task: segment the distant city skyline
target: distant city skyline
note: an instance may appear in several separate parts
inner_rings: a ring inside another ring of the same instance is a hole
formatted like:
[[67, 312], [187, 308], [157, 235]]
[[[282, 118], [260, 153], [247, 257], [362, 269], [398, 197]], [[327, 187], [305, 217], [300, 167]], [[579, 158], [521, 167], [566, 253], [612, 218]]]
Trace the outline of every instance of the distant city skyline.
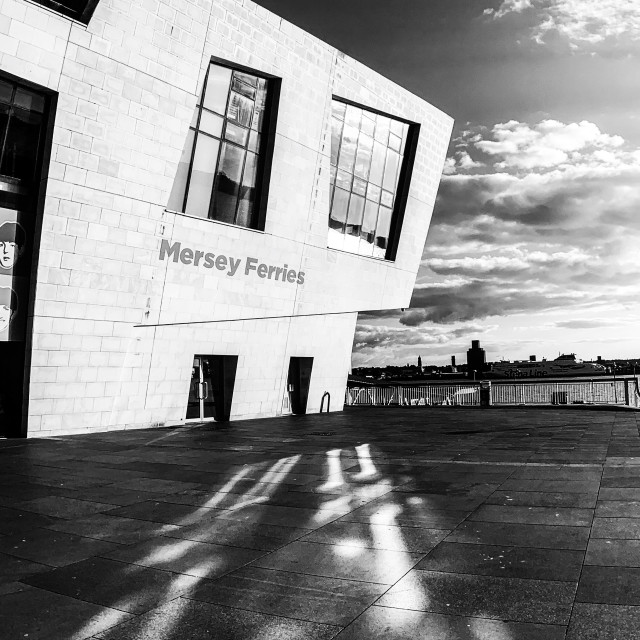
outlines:
[[640, 217], [640, 73], [640, 3], [616, 0], [486, 0], [407, 0], [400, 5], [379, 0], [305, 0], [258, 0], [262, 4], [417, 93], [456, 119], [456, 125], [410, 309], [360, 315], [354, 346], [353, 367], [374, 363], [402, 364], [419, 352], [424, 362], [447, 364], [451, 355], [464, 356], [471, 339], [480, 339], [491, 358], [524, 359], [534, 353], [550, 358], [557, 353], [574, 352], [581, 359], [640, 357], [637, 323], [640, 312]]

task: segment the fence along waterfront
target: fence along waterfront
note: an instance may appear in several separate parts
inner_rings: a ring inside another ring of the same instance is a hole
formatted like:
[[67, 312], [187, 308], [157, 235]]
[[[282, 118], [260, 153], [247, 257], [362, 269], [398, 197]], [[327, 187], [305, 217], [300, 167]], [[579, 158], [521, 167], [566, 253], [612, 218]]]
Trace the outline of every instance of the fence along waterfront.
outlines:
[[[640, 394], [637, 378], [630, 379], [573, 381], [569, 382], [519, 383], [492, 383], [491, 388], [491, 400], [493, 405], [536, 405], [559, 404], [600, 404], [623, 405], [640, 408]], [[453, 385], [439, 384], [422, 385], [368, 386], [347, 388], [345, 402], [347, 406], [387, 406], [391, 405], [404, 406], [480, 406], [479, 383], [462, 383]]]

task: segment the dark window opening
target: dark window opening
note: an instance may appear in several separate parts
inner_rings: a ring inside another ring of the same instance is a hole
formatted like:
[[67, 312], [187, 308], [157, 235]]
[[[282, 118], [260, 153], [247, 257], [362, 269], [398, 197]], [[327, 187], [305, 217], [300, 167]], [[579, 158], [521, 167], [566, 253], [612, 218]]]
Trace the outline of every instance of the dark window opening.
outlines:
[[266, 203], [275, 131], [275, 121], [279, 91], [279, 79], [232, 67], [218, 61], [212, 61], [207, 72], [204, 89], [195, 110], [167, 206], [170, 210], [250, 228], [264, 230]]
[[94, 12], [99, 0], [34, 0], [36, 3], [53, 10], [63, 15], [77, 20], [86, 24], [88, 24]]
[[51, 144], [55, 96], [49, 91], [35, 89], [27, 83], [4, 74], [0, 79], [0, 361], [4, 364], [0, 373], [0, 435], [11, 437], [24, 437], [27, 431], [26, 417], [27, 412], [31, 342], [32, 302], [39, 245], [42, 205], [42, 198], [46, 184], [46, 170]]
[[332, 102], [330, 175], [331, 191], [329, 222], [329, 247], [373, 257], [394, 260], [403, 219], [419, 130], [418, 125], [342, 100], [334, 98]]

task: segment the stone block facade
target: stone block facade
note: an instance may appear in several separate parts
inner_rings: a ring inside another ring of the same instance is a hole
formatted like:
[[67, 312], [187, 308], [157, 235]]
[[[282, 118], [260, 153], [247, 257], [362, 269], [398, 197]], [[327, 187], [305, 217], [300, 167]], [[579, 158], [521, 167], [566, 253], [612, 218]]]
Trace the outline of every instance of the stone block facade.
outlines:
[[[290, 357], [314, 357], [307, 411], [318, 412], [324, 392], [331, 394], [331, 410], [341, 409], [358, 311], [407, 307], [422, 253], [453, 122], [432, 105], [249, 0], [101, 0], [87, 26], [25, 0], [0, 0], [0, 71], [55, 92], [57, 100], [37, 262], [26, 417], [30, 436], [142, 427], [184, 422], [194, 354], [238, 355], [231, 419], [275, 416], [287, 412], [287, 374]], [[211, 56], [282, 78], [264, 231], [258, 231], [169, 211], [166, 207], [189, 126]], [[420, 124], [420, 132], [397, 258], [393, 262], [327, 249], [332, 95]], [[241, 260], [237, 272], [188, 264], [161, 253], [163, 244]], [[305, 274], [303, 284], [259, 277], [256, 270], [245, 271], [249, 257], [267, 265], [284, 266]]]

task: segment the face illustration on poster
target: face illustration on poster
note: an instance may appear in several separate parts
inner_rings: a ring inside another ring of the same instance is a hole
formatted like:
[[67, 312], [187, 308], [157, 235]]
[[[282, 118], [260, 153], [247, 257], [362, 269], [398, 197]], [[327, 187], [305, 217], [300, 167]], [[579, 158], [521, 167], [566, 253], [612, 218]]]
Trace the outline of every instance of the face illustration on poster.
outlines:
[[18, 297], [14, 290], [9, 287], [0, 287], [0, 341], [8, 339], [3, 337], [3, 334], [6, 334], [11, 322], [17, 314], [18, 306]]
[[22, 226], [16, 222], [8, 221], [0, 224], [0, 274], [12, 274], [14, 267], [23, 251], [25, 247], [26, 235]]
[[25, 260], [25, 251], [27, 240], [27, 235], [23, 226], [18, 221], [20, 213], [11, 209], [0, 208], [0, 342], [22, 340], [24, 331], [22, 326], [24, 320], [21, 305], [26, 289], [27, 282], [23, 276], [26, 265]]

